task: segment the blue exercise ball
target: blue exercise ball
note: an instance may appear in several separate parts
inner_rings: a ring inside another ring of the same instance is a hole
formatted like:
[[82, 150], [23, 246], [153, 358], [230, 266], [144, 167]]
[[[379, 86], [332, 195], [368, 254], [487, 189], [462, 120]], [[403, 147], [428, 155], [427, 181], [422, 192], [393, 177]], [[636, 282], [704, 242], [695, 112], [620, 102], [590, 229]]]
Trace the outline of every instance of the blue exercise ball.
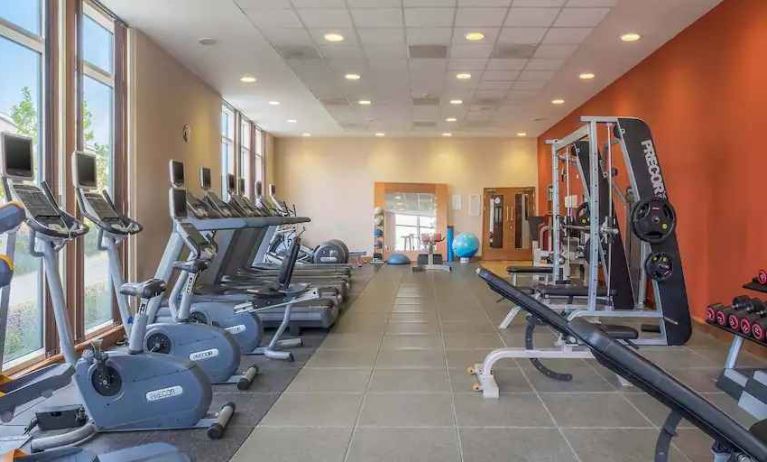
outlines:
[[461, 258], [471, 258], [478, 252], [480, 243], [478, 239], [473, 233], [462, 233], [453, 239], [452, 249], [456, 257]]
[[375, 228], [374, 231], [374, 236], [377, 237], [383, 237], [383, 229], [379, 228]]
[[410, 259], [407, 255], [399, 253], [395, 253], [390, 255], [387, 261], [388, 265], [407, 265], [411, 263]]

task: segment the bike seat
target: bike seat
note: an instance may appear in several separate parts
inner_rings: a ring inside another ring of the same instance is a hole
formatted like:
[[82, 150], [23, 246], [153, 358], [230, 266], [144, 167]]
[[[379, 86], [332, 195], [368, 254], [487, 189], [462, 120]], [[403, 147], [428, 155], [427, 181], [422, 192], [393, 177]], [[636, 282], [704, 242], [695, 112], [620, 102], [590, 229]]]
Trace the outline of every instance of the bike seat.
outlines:
[[153, 278], [142, 282], [130, 283], [123, 284], [120, 288], [120, 293], [125, 295], [143, 298], [144, 299], [148, 299], [160, 295], [166, 291], [166, 283], [162, 280]]
[[201, 272], [208, 268], [209, 262], [205, 260], [190, 260], [188, 261], [177, 261], [173, 263], [173, 268], [181, 271], [189, 273], [194, 274]]

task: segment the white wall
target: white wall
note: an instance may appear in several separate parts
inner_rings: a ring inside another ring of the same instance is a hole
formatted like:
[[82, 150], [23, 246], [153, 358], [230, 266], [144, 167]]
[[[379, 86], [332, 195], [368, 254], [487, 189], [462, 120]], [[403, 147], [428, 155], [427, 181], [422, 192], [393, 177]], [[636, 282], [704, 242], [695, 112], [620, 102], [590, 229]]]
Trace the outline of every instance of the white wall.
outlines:
[[454, 225], [456, 232], [471, 232], [480, 237], [482, 230], [481, 217], [468, 216], [468, 194], [481, 194], [485, 187], [537, 186], [537, 159], [535, 139], [463, 138], [438, 139], [422, 138], [276, 138], [273, 159], [278, 196], [296, 205], [299, 214], [311, 217], [313, 222], [307, 225], [306, 240], [313, 244], [325, 239], [336, 238], [344, 240], [352, 250], [372, 251], [372, 213], [375, 182], [447, 183], [450, 196], [460, 194], [462, 198], [462, 210], [453, 212], [449, 204], [448, 222]]

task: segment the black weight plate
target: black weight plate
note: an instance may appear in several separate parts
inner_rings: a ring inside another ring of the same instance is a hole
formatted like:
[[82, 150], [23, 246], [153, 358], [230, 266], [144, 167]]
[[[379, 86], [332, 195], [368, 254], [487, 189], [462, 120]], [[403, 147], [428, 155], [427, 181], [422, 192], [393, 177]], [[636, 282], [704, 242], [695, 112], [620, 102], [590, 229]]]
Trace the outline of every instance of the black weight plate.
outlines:
[[631, 221], [632, 229], [636, 236], [643, 241], [655, 244], [665, 241], [668, 237], [672, 235], [676, 224], [676, 217], [674, 209], [668, 200], [660, 198], [652, 198], [642, 200], [636, 203], [631, 211]]
[[660, 282], [667, 280], [673, 275], [674, 268], [673, 267], [673, 260], [670, 255], [664, 252], [654, 252], [647, 256], [644, 266], [647, 276], [653, 280]]

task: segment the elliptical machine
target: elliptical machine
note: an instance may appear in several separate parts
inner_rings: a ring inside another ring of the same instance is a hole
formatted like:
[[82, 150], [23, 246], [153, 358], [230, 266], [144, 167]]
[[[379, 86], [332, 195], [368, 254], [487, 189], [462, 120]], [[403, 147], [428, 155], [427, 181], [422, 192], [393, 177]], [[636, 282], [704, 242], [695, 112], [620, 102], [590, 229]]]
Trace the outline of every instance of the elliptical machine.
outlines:
[[[209, 325], [196, 323], [187, 315], [179, 313], [173, 322], [148, 324], [144, 340], [144, 349], [154, 353], [167, 354], [196, 362], [214, 384], [235, 384], [240, 391], [249, 388], [258, 372], [257, 366], [251, 366], [242, 374], [237, 374], [242, 353], [235, 339], [228, 331]], [[143, 228], [139, 223], [118, 212], [107, 192], [97, 193], [96, 156], [82, 152], [74, 152], [72, 159], [72, 171], [77, 200], [82, 213], [98, 227], [97, 247], [108, 254], [110, 278], [117, 300], [122, 323], [129, 337], [131, 322], [126, 295], [141, 296], [141, 284], [123, 284], [118, 245], [129, 236], [139, 233]], [[199, 255], [192, 255], [190, 261], [174, 263], [174, 267], [185, 273], [201, 271], [207, 266], [206, 260]]]
[[33, 183], [31, 139], [27, 147], [3, 148], [2, 178], [6, 196], [19, 201], [26, 210], [26, 223], [30, 229], [30, 254], [42, 258], [46, 281], [52, 305], [61, 350], [66, 362], [75, 368], [74, 378], [90, 419], [87, 424], [68, 433], [35, 439], [32, 443], [32, 451], [38, 451], [78, 443], [98, 432], [169, 429], [208, 428], [208, 437], [220, 439], [235, 409], [234, 403], [224, 404], [215, 417], [206, 417], [212, 398], [211, 383], [201, 368], [194, 362], [167, 355], [148, 353], [143, 349], [147, 322], [147, 298], [163, 292], [163, 281], [149, 280], [134, 286], [142, 294], [142, 302], [138, 309], [129, 339], [128, 351], [105, 352], [98, 341], [78, 360], [70, 328], [69, 318], [56, 255], [69, 243], [88, 232], [88, 227], [58, 206], [47, 184], [43, 182], [41, 187]]

